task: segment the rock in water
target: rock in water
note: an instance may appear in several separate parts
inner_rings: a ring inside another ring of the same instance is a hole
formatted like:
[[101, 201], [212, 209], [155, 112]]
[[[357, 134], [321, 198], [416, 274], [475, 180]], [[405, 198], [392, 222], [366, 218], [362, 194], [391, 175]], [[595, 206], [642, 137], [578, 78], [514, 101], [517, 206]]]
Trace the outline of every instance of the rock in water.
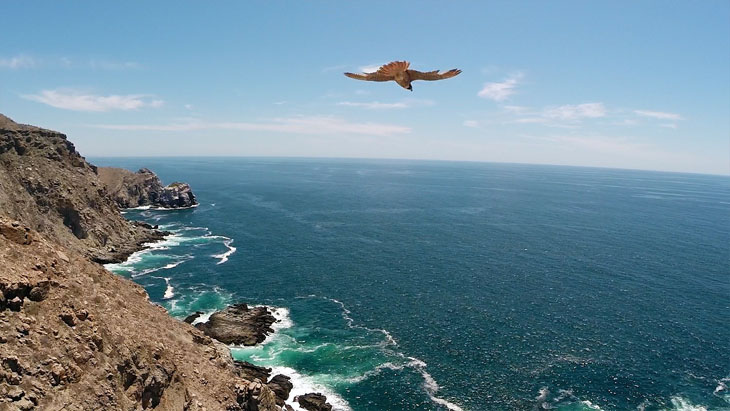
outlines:
[[187, 208], [198, 204], [189, 185], [185, 183], [176, 182], [164, 187], [157, 175], [145, 167], [135, 173], [125, 169], [109, 167], [98, 167], [98, 177], [104, 185], [111, 198], [122, 208], [127, 208], [143, 206], [149, 206], [167, 208]]
[[332, 405], [326, 402], [326, 397], [320, 393], [310, 393], [308, 394], [302, 395], [295, 398], [295, 399], [300, 405], [303, 408], [310, 411], [332, 411]]
[[219, 311], [211, 315], [208, 322], [194, 325], [210, 337], [226, 344], [247, 345], [247, 346], [254, 345], [263, 341], [268, 333], [273, 333], [271, 326], [276, 320], [267, 307], [260, 306], [249, 309], [246, 304], [237, 304], [227, 307], [224, 311]]
[[278, 374], [271, 379], [267, 384], [270, 389], [276, 394], [277, 400], [277, 405], [284, 406], [285, 402], [289, 397], [289, 395], [293, 387], [290, 377], [280, 374]]

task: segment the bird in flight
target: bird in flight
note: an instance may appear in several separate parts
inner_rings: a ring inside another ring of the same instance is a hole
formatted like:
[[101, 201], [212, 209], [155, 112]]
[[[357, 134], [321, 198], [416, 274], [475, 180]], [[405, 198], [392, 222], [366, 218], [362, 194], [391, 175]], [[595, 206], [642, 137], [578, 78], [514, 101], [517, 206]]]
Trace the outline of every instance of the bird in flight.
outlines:
[[357, 74], [347, 72], [343, 74], [348, 77], [359, 80], [383, 82], [393, 80], [405, 89], [412, 91], [412, 87], [411, 82], [417, 80], [433, 81], [451, 78], [461, 73], [460, 69], [453, 69], [440, 74], [438, 70], [427, 72], [423, 72], [409, 69], [410, 63], [406, 61], [394, 61], [380, 67], [377, 71], [370, 73]]

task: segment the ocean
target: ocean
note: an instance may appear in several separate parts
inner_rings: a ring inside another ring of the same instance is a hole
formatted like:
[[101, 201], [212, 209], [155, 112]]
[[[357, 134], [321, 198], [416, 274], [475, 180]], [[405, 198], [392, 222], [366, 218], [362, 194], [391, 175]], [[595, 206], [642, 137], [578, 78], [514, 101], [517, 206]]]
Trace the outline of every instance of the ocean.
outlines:
[[165, 183], [188, 181], [201, 204], [198, 208], [173, 211], [138, 209], [124, 211], [127, 218], [158, 224], [173, 235], [109, 269], [144, 286], [152, 299], [180, 318], [198, 310], [209, 313], [235, 302], [275, 306], [276, 332], [258, 347], [233, 347], [233, 355], [293, 377], [294, 394], [319, 391], [339, 410], [729, 410], [730, 406], [730, 177], [607, 169], [508, 164], [413, 161], [249, 158], [91, 158], [95, 165], [153, 169]]

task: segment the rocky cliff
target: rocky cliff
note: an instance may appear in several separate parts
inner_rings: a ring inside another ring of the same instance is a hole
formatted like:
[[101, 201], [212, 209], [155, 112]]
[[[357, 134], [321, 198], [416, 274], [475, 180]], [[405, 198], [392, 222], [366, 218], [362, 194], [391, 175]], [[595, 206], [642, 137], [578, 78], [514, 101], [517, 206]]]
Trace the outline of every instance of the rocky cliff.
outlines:
[[145, 206], [168, 208], [188, 208], [198, 204], [189, 185], [185, 183], [175, 182], [164, 187], [157, 175], [148, 169], [144, 168], [134, 173], [125, 169], [109, 167], [99, 167], [98, 175], [112, 199], [122, 208]]
[[126, 221], [98, 178], [96, 168], [85, 161], [63, 134], [31, 126], [19, 125], [0, 114], [0, 410], [134, 410], [138, 409], [276, 411], [284, 401], [276, 396], [290, 389], [284, 377], [266, 384], [267, 375], [261, 374], [262, 382], [252, 381], [245, 366], [235, 364], [226, 346], [212, 339], [196, 328], [169, 316], [162, 307], [150, 303], [144, 289], [132, 282], [108, 272], [98, 262], [118, 260], [141, 247], [142, 242], [158, 239], [163, 235], [147, 226]]
[[110, 262], [123, 260], [141, 244], [161, 238], [161, 234], [142, 225], [132, 225], [122, 217], [115, 202], [107, 196], [105, 187], [98, 179], [96, 167], [88, 163], [75, 149], [74, 145], [61, 133], [36, 127], [18, 124], [0, 114], [0, 213], [11, 219], [20, 221], [35, 230], [44, 233], [60, 244], [100, 262]]

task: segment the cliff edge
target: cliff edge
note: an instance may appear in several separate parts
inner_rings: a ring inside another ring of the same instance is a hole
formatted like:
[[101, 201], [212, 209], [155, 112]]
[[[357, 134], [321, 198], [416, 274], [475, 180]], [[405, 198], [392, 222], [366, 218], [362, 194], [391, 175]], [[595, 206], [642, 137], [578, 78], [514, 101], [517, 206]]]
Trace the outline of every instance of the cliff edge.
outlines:
[[197, 205], [196, 199], [189, 185], [185, 183], [174, 182], [164, 187], [157, 175], [145, 167], [135, 173], [125, 169], [110, 167], [100, 167], [97, 171], [100, 180], [104, 185], [110, 197], [122, 208], [128, 208], [144, 206], [167, 208], [188, 208]]
[[132, 252], [143, 248], [145, 242], [162, 238], [164, 234], [144, 225], [125, 220], [97, 174], [97, 168], [87, 162], [62, 133], [36, 127], [18, 124], [0, 114], [0, 410], [122, 410], [279, 410], [272, 389], [280, 390], [281, 385], [250, 382], [242, 368], [232, 360], [228, 348], [192, 326], [170, 317], [162, 307], [152, 304], [143, 288], [131, 281], [108, 272], [98, 262], [120, 261]]
[[96, 167], [88, 163], [62, 133], [32, 126], [18, 124], [0, 114], [0, 212], [10, 219], [20, 221], [34, 230], [45, 234], [60, 244], [81, 253], [98, 262], [115, 262], [122, 261], [142, 244], [162, 238], [162, 234], [143, 225], [135, 225], [124, 219], [114, 201], [108, 197], [105, 187], [98, 179]]

